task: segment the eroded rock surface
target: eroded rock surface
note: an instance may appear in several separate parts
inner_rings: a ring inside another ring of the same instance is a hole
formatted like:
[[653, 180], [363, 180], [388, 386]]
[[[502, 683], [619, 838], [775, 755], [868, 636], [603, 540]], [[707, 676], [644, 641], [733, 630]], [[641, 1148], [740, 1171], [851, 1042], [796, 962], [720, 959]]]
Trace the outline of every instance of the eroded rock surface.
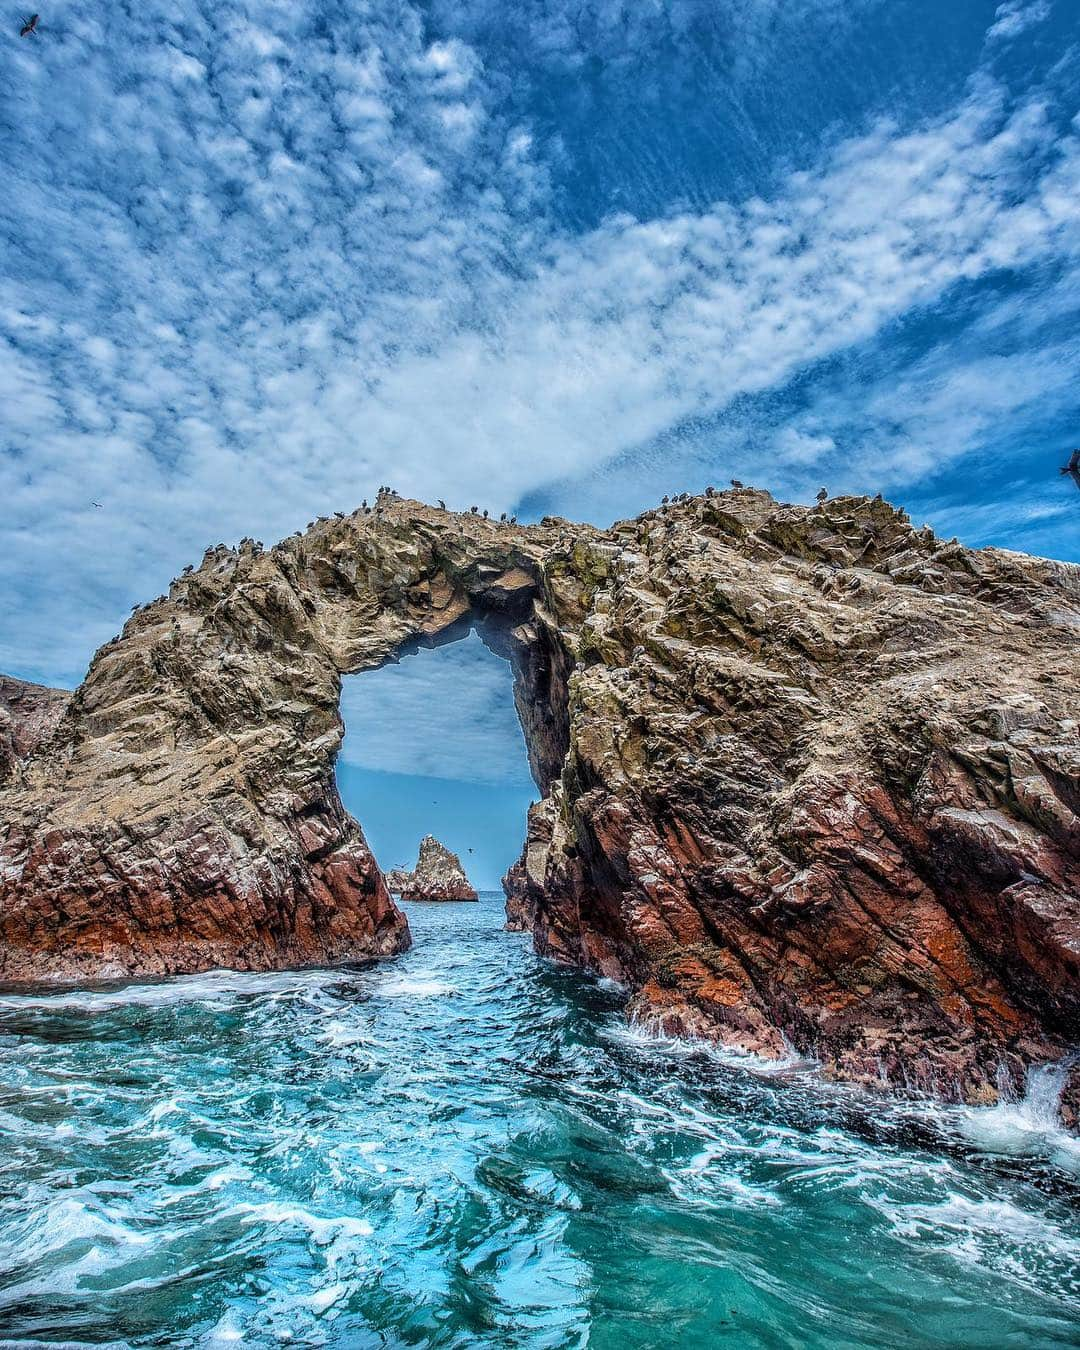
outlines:
[[31, 755], [53, 732], [70, 698], [70, 693], [0, 675], [0, 785], [11, 777], [19, 763]]
[[533, 928], [539, 949], [628, 983], [634, 1011], [670, 1032], [709, 1036], [746, 1050], [777, 1056], [789, 1045], [819, 1056], [839, 1077], [910, 1084], [975, 1100], [993, 1100], [1002, 1075], [1017, 1082], [1026, 1063], [1061, 1055], [1080, 1032], [1080, 759], [1077, 639], [1080, 634], [1080, 569], [999, 551], [973, 551], [935, 537], [880, 500], [841, 498], [812, 509], [779, 505], [763, 493], [741, 491], [682, 501], [613, 529], [614, 547], [594, 542], [588, 612], [574, 643], [580, 663], [569, 685], [570, 750], [560, 779], [530, 815], [526, 852], [507, 878], [510, 920]]
[[393, 895], [399, 895], [406, 884], [411, 874], [406, 868], [395, 868], [388, 871], [384, 874], [387, 888]]
[[681, 500], [604, 531], [551, 520], [526, 528], [382, 497], [375, 510], [319, 522], [273, 549], [214, 550], [100, 652], [53, 734], [0, 793], [0, 977], [17, 979], [333, 959], [394, 950], [407, 940], [405, 925], [334, 785], [340, 674], [375, 667], [414, 643], [449, 640], [472, 621], [515, 665], [515, 695], [541, 800], [530, 812], [524, 856], [507, 877], [509, 920], [532, 928], [539, 950], [626, 982], [633, 1012], [664, 1027], [763, 1053], [813, 1052], [840, 1077], [906, 1083], [979, 1101], [1080, 1039], [1080, 739], [1077, 727], [1080, 570], [1066, 565], [942, 541], [879, 499], [837, 498], [812, 508], [780, 505], [763, 492], [742, 490]]
[[427, 834], [420, 843], [417, 866], [412, 873], [408, 874], [400, 889], [401, 898], [410, 901], [476, 901], [478, 896], [468, 879], [457, 855], [450, 851], [432, 836]]

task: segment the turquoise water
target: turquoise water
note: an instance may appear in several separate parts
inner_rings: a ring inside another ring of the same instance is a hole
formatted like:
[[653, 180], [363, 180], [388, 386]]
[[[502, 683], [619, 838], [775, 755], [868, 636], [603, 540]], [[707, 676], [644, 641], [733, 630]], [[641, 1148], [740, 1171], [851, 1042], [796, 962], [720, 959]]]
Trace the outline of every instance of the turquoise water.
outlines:
[[1036, 1080], [1029, 1102], [984, 1113], [897, 1105], [824, 1086], [805, 1065], [769, 1071], [626, 1029], [617, 992], [537, 960], [524, 937], [502, 933], [501, 897], [487, 894], [480, 905], [408, 908], [417, 944], [404, 958], [377, 967], [253, 976], [220, 973], [151, 984], [0, 998], [2, 1196], [0, 1200], [0, 1339], [9, 1344], [595, 1347], [1050, 1347], [1080, 1343], [1080, 1152], [1051, 1122], [1052, 1075]]

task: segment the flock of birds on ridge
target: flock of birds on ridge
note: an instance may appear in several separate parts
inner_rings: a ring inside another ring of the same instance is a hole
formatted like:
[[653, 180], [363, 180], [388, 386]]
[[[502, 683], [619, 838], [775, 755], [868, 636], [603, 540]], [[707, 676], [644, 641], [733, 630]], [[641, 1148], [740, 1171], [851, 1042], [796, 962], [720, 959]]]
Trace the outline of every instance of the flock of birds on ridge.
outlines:
[[[401, 495], [389, 486], [383, 485], [378, 488], [375, 507], [371, 507], [365, 498], [356, 514], [379, 514], [381, 504], [388, 500], [401, 500]], [[1070, 461], [1060, 469], [1061, 474], [1071, 476], [1080, 489], [1080, 448], [1072, 451]], [[264, 551], [263, 542], [246, 536], [239, 544], [240, 551], [248, 547], [256, 556]], [[685, 492], [673, 495], [665, 494], [661, 500], [662, 507], [690, 500], [691, 493]], [[223, 542], [206, 549], [205, 557], [235, 551]], [[489, 511], [472, 504], [467, 513], [491, 520]], [[517, 525], [517, 517], [502, 511], [497, 523]], [[131, 607], [132, 614], [149, 608], [155, 601], [137, 603]], [[823, 486], [815, 496], [820, 506], [828, 499], [828, 490]], [[323, 516], [308, 522], [307, 530], [329, 520], [330, 516]], [[746, 485], [740, 480], [731, 478], [731, 488], [740, 489]], [[182, 576], [190, 575], [195, 568], [191, 563], [182, 568]], [[704, 495], [710, 497], [715, 495], [716, 489], [709, 485]], [[437, 505], [440, 510], [447, 510], [446, 502], [438, 498]], [[333, 513], [335, 519], [343, 520], [346, 513], [338, 511]], [[300, 538], [303, 532], [296, 530], [290, 538]], [[91, 505], [102, 509], [103, 504], [94, 500]]]
[[[245, 536], [235, 550], [223, 542], [205, 549], [204, 560], [223, 554], [234, 554], [238, 551], [250, 550], [254, 557], [265, 552], [264, 542]], [[378, 489], [374, 508], [365, 499], [354, 515], [379, 515], [383, 502], [402, 499], [400, 494], [391, 487], [382, 485]], [[495, 522], [487, 510], [472, 504], [467, 513], [499, 524], [517, 525], [517, 516], [503, 512]], [[690, 501], [692, 493], [685, 492], [674, 495], [664, 495], [661, 500], [662, 507]], [[151, 608], [158, 601], [138, 602], [130, 608], [132, 614]], [[321, 516], [307, 523], [308, 530], [330, 520], [331, 516]], [[827, 489], [822, 487], [815, 497], [820, 505], [828, 499]], [[187, 564], [182, 570], [181, 576], [188, 576], [195, 570], [193, 564]], [[732, 488], [740, 489], [745, 486], [743, 482], [734, 478], [730, 480]], [[710, 485], [705, 489], [704, 496], [711, 497], [716, 495], [716, 489]], [[332, 517], [337, 520], [345, 520], [345, 513], [337, 510]], [[448, 510], [445, 502], [439, 498], [437, 505], [440, 510]], [[302, 531], [296, 530], [289, 538], [302, 538]], [[93, 506], [102, 506], [95, 501]]]
[[[374, 508], [364, 498], [357, 514], [378, 514], [381, 501], [388, 499], [400, 499], [400, 494], [390, 487], [384, 485], [379, 487]], [[1080, 449], [1074, 449], [1067, 464], [1060, 469], [1060, 473], [1071, 477], [1080, 489]], [[690, 492], [670, 496], [665, 494], [660, 501], [664, 506], [690, 499]], [[246, 538], [240, 541], [240, 547], [251, 546], [256, 553], [262, 553], [264, 546], [261, 541]], [[489, 511], [472, 504], [467, 513], [489, 519]], [[502, 512], [498, 519], [498, 523], [517, 524], [517, 516]], [[221, 543], [206, 550], [208, 555], [228, 550], [228, 545]], [[822, 487], [816, 495], [817, 503], [824, 503], [828, 497], [827, 489]], [[316, 524], [326, 522], [330, 517], [324, 516], [308, 522], [307, 528], [312, 529]], [[730, 479], [732, 488], [739, 489], [744, 487], [742, 480]], [[705, 489], [705, 496], [715, 495], [715, 489], [711, 485]], [[440, 510], [447, 510], [446, 502], [438, 498], [437, 505]], [[183, 569], [183, 575], [189, 575], [194, 569], [190, 564]], [[345, 513], [338, 511], [333, 514], [336, 519], [345, 519]], [[148, 606], [137, 604], [131, 608], [133, 613]], [[95, 500], [90, 504], [102, 510], [104, 504]], [[299, 538], [302, 531], [296, 530], [292, 537]]]

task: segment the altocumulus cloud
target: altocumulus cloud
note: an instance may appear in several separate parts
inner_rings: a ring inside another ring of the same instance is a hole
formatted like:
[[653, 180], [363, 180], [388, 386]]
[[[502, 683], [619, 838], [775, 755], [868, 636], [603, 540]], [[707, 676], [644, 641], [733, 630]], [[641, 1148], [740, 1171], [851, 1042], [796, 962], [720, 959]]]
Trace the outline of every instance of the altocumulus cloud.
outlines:
[[512, 674], [507, 662], [490, 654], [475, 634], [437, 651], [423, 650], [394, 665], [345, 680], [341, 706], [347, 733], [341, 756], [347, 764], [377, 771], [417, 775], [498, 786], [531, 787], [524, 744], [511, 697]]
[[[564, 196], [571, 149], [528, 94], [530, 75], [483, 45], [474, 6], [464, 6], [460, 32], [434, 31], [424, 6], [376, 0], [348, 12], [263, 3], [201, 11], [149, 2], [117, 23], [77, 0], [59, 13], [40, 44], [7, 53], [7, 126], [33, 138], [1, 207], [7, 288], [0, 310], [5, 546], [0, 562], [0, 668], [71, 683], [132, 602], [149, 596], [208, 543], [252, 533], [271, 540], [338, 506], [351, 507], [386, 480], [403, 492], [499, 510], [541, 499], [597, 515], [635, 507], [720, 465], [801, 494], [825, 468], [852, 486], [903, 488], [920, 482], [1036, 407], [1075, 410], [1075, 339], [1062, 336], [1080, 296], [1080, 245], [1073, 221], [1080, 176], [1080, 139], [1066, 102], [1075, 95], [1075, 51], [1018, 94], [990, 60], [946, 109], [873, 119], [832, 137], [810, 162], [773, 172], [768, 193], [686, 206], [678, 183], [650, 219], [615, 210], [585, 230], [573, 227]], [[621, 5], [526, 6], [537, 64], [578, 71], [611, 56]], [[692, 6], [647, 6], [642, 40], [693, 48]], [[959, 295], [963, 328], [905, 353], [898, 333]], [[724, 10], [761, 79], [763, 4]], [[1033, 9], [1004, 5], [985, 29], [993, 53], [1038, 24]], [[1021, 313], [999, 278], [1043, 280]], [[1060, 499], [1047, 497], [1031, 507], [1055, 541]], [[811, 7], [840, 24], [842, 6]]]

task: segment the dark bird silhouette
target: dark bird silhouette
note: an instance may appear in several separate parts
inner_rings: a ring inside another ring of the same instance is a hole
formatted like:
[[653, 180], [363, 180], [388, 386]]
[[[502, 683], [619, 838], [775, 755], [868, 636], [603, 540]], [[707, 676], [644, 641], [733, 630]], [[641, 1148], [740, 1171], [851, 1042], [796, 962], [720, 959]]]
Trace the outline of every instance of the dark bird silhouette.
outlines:
[[730, 480], [732, 488], [742, 488], [744, 485], [741, 480], [733, 478]]
[[35, 13], [25, 21], [20, 30], [20, 37], [24, 37], [33, 35], [37, 35], [39, 15]]
[[446, 510], [446, 506], [445, 502], [440, 498], [437, 503], [440, 510]]
[[1060, 473], [1064, 476], [1070, 476], [1080, 489], [1080, 449], [1073, 449], [1067, 464], [1060, 468]]
[[816, 500], [820, 503], [824, 503], [828, 497], [828, 493], [826, 488], [822, 487], [816, 495]]
[[92, 500], [92, 505], [97, 508], [101, 509], [103, 504], [95, 500]]

